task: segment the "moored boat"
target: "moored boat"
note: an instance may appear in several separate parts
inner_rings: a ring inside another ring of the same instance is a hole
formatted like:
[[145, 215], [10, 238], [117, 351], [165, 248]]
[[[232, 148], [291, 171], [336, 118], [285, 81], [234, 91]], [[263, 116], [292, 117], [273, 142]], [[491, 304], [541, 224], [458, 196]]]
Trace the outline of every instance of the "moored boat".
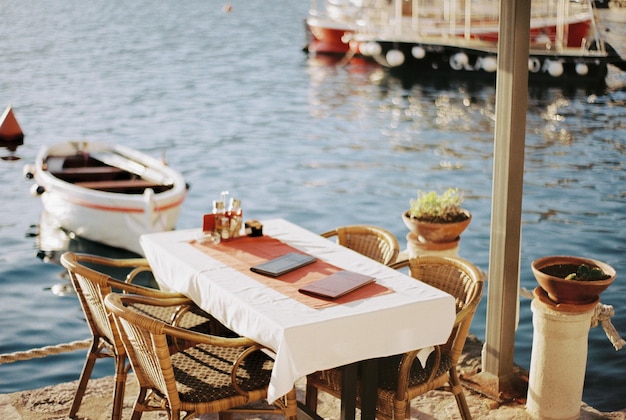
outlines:
[[305, 26], [307, 43], [304, 49], [306, 52], [313, 53], [336, 55], [343, 55], [350, 51], [349, 40], [356, 28], [356, 20], [360, 11], [360, 2], [353, 0], [328, 0], [320, 2], [321, 4], [314, 0], [311, 5], [308, 16], [305, 20]]
[[[339, 39], [347, 50], [344, 55], [366, 57], [393, 71], [417, 75], [449, 73], [477, 76], [494, 76], [497, 68], [497, 47], [499, 27], [499, 0], [446, 0], [439, 2], [428, 0], [394, 0], [387, 2], [372, 0], [351, 0], [350, 14], [353, 18], [350, 23], [345, 19], [336, 22], [333, 14], [321, 12], [317, 6], [306, 21], [310, 49], [319, 54], [340, 50], [337, 45], [326, 47]], [[537, 0], [532, 3], [530, 29], [529, 80], [534, 81], [563, 82], [576, 81], [595, 83], [603, 82], [608, 72], [607, 65], [612, 64], [626, 71], [626, 63], [609, 44], [605, 43], [596, 27], [594, 12], [590, 0], [572, 2], [563, 0], [553, 1]], [[333, 38], [317, 39], [330, 33], [325, 29], [333, 28]]]
[[126, 249], [141, 255], [139, 240], [141, 234], [175, 229], [180, 209], [188, 190], [182, 175], [162, 162], [135, 150], [119, 145], [108, 145], [104, 143], [83, 141], [69, 141], [48, 147], [43, 147], [38, 154], [34, 165], [26, 165], [25, 170], [26, 178], [34, 178], [36, 183], [31, 190], [40, 197], [44, 208], [58, 226], [81, 237], [115, 247]]

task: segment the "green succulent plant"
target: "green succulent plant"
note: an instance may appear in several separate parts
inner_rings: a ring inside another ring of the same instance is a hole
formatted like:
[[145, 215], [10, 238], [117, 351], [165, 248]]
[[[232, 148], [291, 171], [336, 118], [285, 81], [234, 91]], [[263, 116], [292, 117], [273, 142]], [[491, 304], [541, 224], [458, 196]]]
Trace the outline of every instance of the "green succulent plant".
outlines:
[[596, 267], [590, 267], [582, 263], [577, 269], [577, 271], [566, 276], [565, 279], [572, 280], [584, 280], [586, 281], [601, 280], [609, 278], [600, 268]]
[[417, 198], [410, 201], [409, 217], [425, 222], [438, 223], [445, 223], [462, 221], [468, 218], [466, 212], [462, 209], [461, 205], [464, 199], [463, 194], [456, 188], [451, 187], [441, 194], [437, 194], [437, 192], [433, 191], [426, 192], [422, 191], [417, 191]]

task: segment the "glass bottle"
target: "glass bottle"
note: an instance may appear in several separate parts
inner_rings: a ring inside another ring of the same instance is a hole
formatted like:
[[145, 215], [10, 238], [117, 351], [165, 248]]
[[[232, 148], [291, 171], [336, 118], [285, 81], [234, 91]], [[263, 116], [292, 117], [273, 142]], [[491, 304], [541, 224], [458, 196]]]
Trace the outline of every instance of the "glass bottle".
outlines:
[[224, 239], [223, 235], [224, 229], [224, 222], [227, 221], [224, 202], [220, 200], [213, 200], [213, 213], [215, 216], [215, 231]]
[[241, 201], [235, 198], [231, 198], [230, 201], [228, 213], [230, 221], [230, 238], [238, 237], [242, 228], [243, 218], [241, 205]]

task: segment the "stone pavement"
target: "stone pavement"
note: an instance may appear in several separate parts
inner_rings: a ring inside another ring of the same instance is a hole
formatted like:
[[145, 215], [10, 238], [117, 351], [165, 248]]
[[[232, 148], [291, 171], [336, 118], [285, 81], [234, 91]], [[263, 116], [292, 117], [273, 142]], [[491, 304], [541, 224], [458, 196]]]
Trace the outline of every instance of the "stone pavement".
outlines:
[[[0, 395], [0, 420], [48, 420], [65, 419], [73, 398], [77, 381], [33, 390]], [[502, 403], [466, 388], [466, 395], [470, 409], [474, 419], [499, 420], [518, 420], [529, 419], [525, 409], [524, 401], [513, 401]], [[424, 420], [445, 419], [459, 419], [460, 417], [454, 397], [449, 393], [441, 391], [432, 391], [412, 401], [412, 419]], [[110, 419], [111, 402], [113, 388], [113, 377], [106, 377], [90, 381], [79, 415], [81, 419], [101, 420]], [[482, 342], [474, 337], [470, 336], [465, 347], [460, 366], [461, 372], [467, 375], [474, 373], [480, 368], [480, 357]], [[340, 404], [338, 400], [320, 392], [320, 401], [317, 412], [326, 419], [334, 419], [338, 418]], [[605, 419], [626, 420], [626, 408], [617, 412], [602, 413], [584, 404], [581, 408], [581, 420]], [[133, 376], [129, 374], [124, 405], [123, 419], [130, 418], [137, 387]], [[148, 420], [168, 418], [164, 413], [145, 413], [141, 419]], [[281, 416], [236, 416], [236, 418], [267, 420], [278, 420]], [[304, 380], [297, 383], [298, 399], [304, 401]], [[202, 415], [201, 420], [217, 420], [217, 415]]]

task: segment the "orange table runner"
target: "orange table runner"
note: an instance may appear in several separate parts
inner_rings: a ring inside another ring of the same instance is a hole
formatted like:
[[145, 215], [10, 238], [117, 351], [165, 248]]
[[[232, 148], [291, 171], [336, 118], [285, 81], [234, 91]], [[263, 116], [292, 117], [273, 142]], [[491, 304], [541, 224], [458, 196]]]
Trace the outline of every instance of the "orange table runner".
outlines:
[[391, 290], [374, 282], [333, 300], [314, 297], [300, 293], [298, 289], [307, 284], [325, 277], [341, 269], [319, 259], [311, 264], [276, 278], [266, 276], [250, 271], [251, 267], [290, 252], [301, 252], [275, 238], [266, 236], [258, 237], [250, 237], [246, 236], [223, 242], [217, 245], [200, 243], [196, 241], [191, 241], [191, 245], [206, 254], [275, 290], [306, 305], [316, 309], [354, 301], [393, 292]]

